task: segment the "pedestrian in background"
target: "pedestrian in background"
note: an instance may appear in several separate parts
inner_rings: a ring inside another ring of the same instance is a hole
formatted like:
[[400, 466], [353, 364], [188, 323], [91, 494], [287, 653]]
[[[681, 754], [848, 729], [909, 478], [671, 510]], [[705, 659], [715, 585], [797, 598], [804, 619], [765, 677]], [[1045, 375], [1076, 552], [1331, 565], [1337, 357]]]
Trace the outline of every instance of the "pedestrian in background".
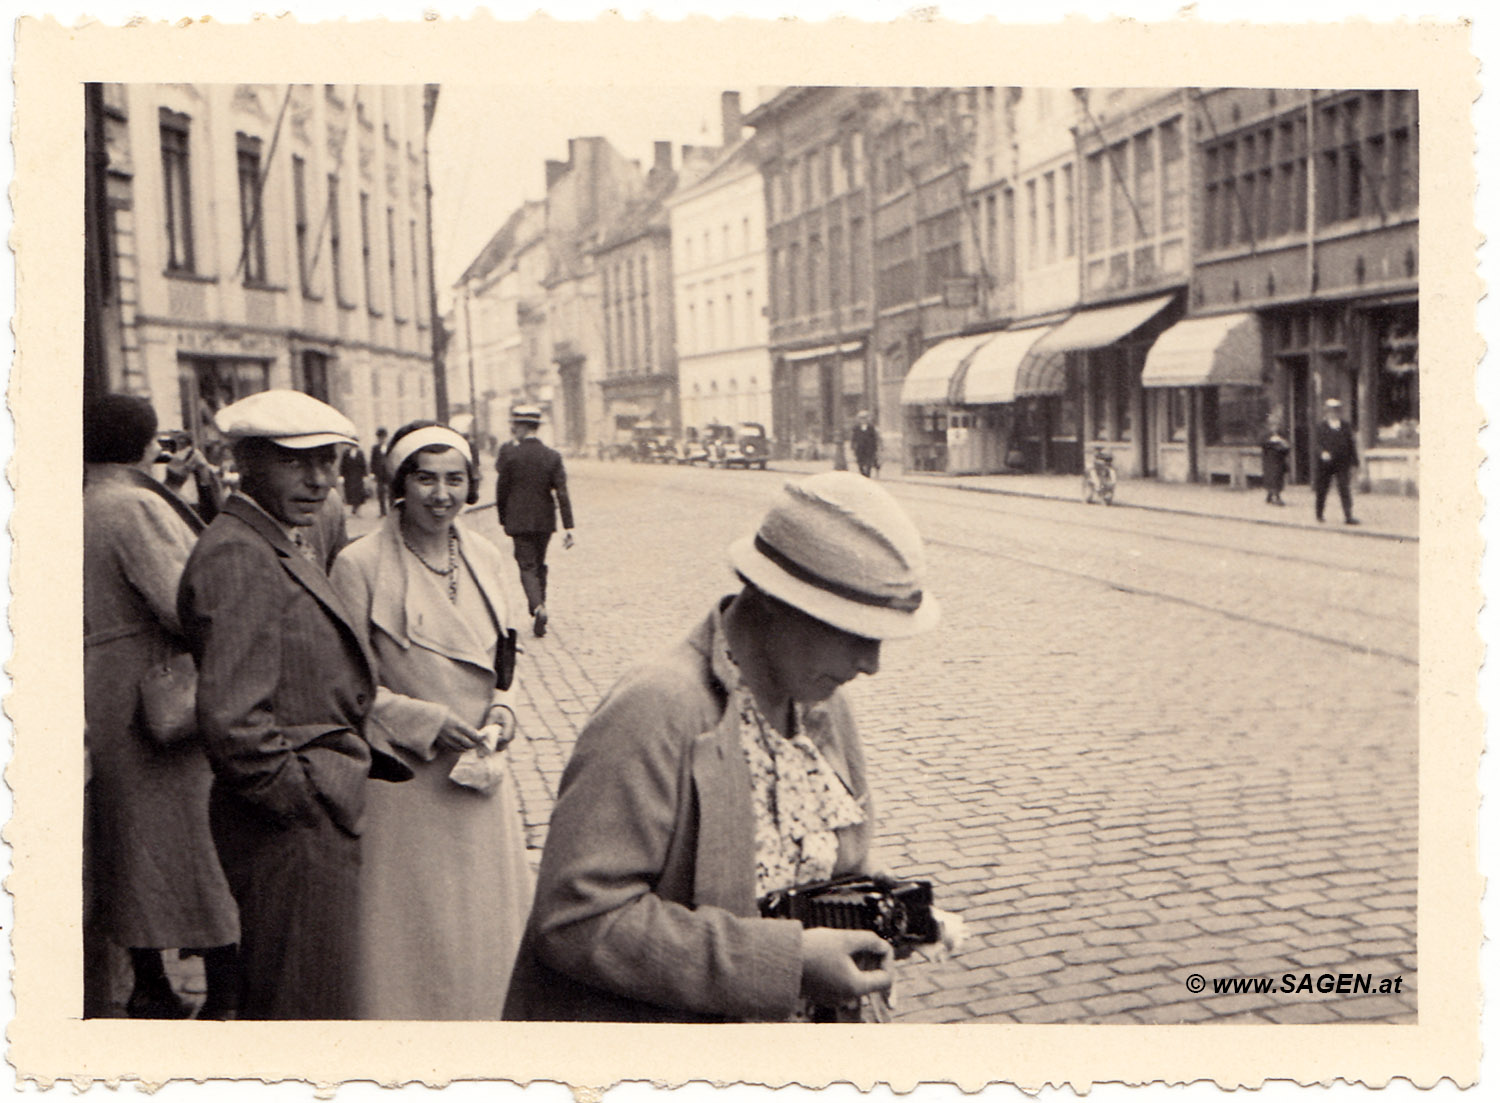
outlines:
[[387, 441], [388, 432], [383, 426], [376, 429], [376, 441], [369, 453], [369, 471], [374, 477], [380, 516], [385, 517], [388, 511], [390, 480], [390, 472], [386, 459]]
[[160, 435], [161, 454], [157, 456], [156, 463], [164, 465], [161, 479], [165, 486], [177, 494], [192, 507], [197, 516], [206, 524], [214, 519], [222, 505], [224, 494], [220, 478], [209, 458], [193, 446], [191, 436], [181, 429]]
[[324, 552], [304, 536], [318, 528], [336, 479], [339, 446], [354, 444], [354, 426], [337, 410], [301, 392], [272, 389], [235, 402], [217, 413], [216, 426], [229, 438], [241, 479], [239, 489], [203, 534], [188, 560], [177, 599], [180, 619], [198, 666], [197, 714], [214, 774], [209, 816], [217, 852], [241, 916], [240, 1019], [342, 1019], [353, 1015], [353, 942], [366, 779], [405, 780], [412, 772], [391, 754], [377, 727], [364, 724], [375, 695], [373, 668], [359, 628], [328, 580]]
[[850, 433], [851, 440], [859, 472], [862, 476], [869, 477], [878, 465], [879, 442], [879, 432], [872, 424], [868, 411], [860, 410], [857, 415], [856, 422]]
[[548, 620], [546, 605], [548, 568], [546, 562], [547, 549], [560, 512], [565, 533], [563, 545], [566, 550], [573, 546], [573, 513], [567, 490], [564, 462], [558, 452], [542, 443], [536, 436], [541, 420], [541, 410], [533, 406], [516, 406], [511, 412], [511, 426], [514, 439], [502, 445], [497, 456], [496, 506], [499, 523], [513, 543], [513, 551], [536, 637], [545, 636]]
[[366, 459], [361, 449], [356, 446], [346, 448], [340, 463], [340, 475], [343, 487], [343, 497], [352, 514], [357, 516], [360, 508], [366, 499], [365, 480], [367, 472]]
[[1284, 507], [1282, 495], [1290, 446], [1279, 420], [1274, 417], [1268, 420], [1266, 432], [1262, 440], [1262, 479], [1267, 503]]
[[[191, 726], [192, 680], [161, 690], [181, 697], [179, 712], [186, 722], [171, 732], [152, 725], [146, 698], [151, 674], [185, 653], [176, 607], [179, 580], [203, 523], [187, 505], [147, 473], [158, 453], [156, 414], [146, 398], [113, 394], [92, 401], [84, 411], [83, 592], [88, 831], [85, 840], [90, 876], [88, 939], [99, 933], [128, 950], [134, 981], [125, 1009], [134, 1018], [183, 1018], [190, 1012], [169, 984], [160, 953], [166, 949], [197, 949], [204, 954], [207, 990], [200, 1018], [225, 1018], [233, 1011], [235, 995], [234, 946], [239, 936], [236, 909], [211, 839], [208, 808], [211, 773], [201, 740]], [[86, 1016], [107, 1014], [109, 998], [95, 980], [85, 992]], [[105, 948], [90, 945], [85, 959], [96, 963]]]
[[889, 946], [871, 931], [803, 927], [796, 921], [760, 917], [759, 899], [794, 885], [876, 868], [868, 850], [876, 827], [860, 738], [840, 687], [860, 674], [877, 673], [882, 640], [912, 636], [937, 624], [938, 602], [923, 590], [924, 553], [919, 533], [891, 496], [872, 482], [848, 472], [826, 472], [787, 486], [756, 532], [728, 549], [743, 587], [720, 601], [683, 642], [625, 674], [583, 728], [563, 776], [540, 867], [536, 899], [506, 1005], [506, 1018], [545, 1020], [761, 1021], [828, 1017], [890, 987]]
[[1352, 471], [1359, 463], [1352, 432], [1348, 424], [1342, 417], [1342, 402], [1337, 398], [1328, 398], [1325, 402], [1325, 416], [1318, 426], [1315, 444], [1318, 454], [1315, 476], [1315, 515], [1318, 522], [1324, 521], [1324, 510], [1330, 483], [1336, 481], [1341, 505], [1348, 525], [1360, 524], [1353, 514], [1351, 483]]
[[332, 582], [366, 636], [376, 662], [378, 689], [367, 725], [380, 731], [415, 776], [407, 784], [368, 786], [357, 918], [358, 1018], [418, 1020], [498, 1020], [530, 904], [531, 884], [522, 820], [503, 755], [517, 724], [498, 659], [510, 621], [503, 591], [504, 558], [493, 544], [458, 521], [463, 508], [477, 499], [477, 469], [468, 440], [437, 422], [416, 422], [398, 429], [390, 441], [393, 511], [381, 528], [353, 542], [335, 561]]

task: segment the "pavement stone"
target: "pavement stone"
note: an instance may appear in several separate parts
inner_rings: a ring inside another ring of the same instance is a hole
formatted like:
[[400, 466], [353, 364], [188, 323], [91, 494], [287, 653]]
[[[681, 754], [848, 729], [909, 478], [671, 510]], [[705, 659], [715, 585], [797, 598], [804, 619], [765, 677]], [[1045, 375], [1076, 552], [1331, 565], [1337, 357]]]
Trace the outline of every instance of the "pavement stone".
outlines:
[[[944, 963], [905, 962], [896, 1019], [911, 1022], [1413, 1021], [1416, 1013], [1415, 501], [1360, 496], [1361, 530], [1317, 526], [1294, 506], [1265, 518], [1254, 494], [1199, 487], [1125, 486], [1130, 507], [1105, 512], [1076, 503], [1076, 481], [995, 476], [987, 494], [955, 494], [942, 479], [886, 480], [928, 536], [932, 588], [946, 605], [941, 639], [886, 644], [880, 676], [850, 685], [881, 812], [878, 843], [894, 872], [933, 879], [939, 902], [964, 912], [973, 947]], [[527, 638], [518, 679], [524, 733], [510, 752], [531, 846], [542, 846], [552, 798], [581, 723], [634, 656], [681, 636], [732, 583], [719, 549], [751, 528], [781, 479], [756, 472], [703, 472], [569, 461], [579, 546], [553, 552], [552, 628], [543, 640]], [[1362, 968], [1370, 961], [1406, 978], [1400, 996], [1295, 1001], [1291, 996], [1190, 994], [1184, 979]], [[507, 551], [489, 511], [473, 517]]]

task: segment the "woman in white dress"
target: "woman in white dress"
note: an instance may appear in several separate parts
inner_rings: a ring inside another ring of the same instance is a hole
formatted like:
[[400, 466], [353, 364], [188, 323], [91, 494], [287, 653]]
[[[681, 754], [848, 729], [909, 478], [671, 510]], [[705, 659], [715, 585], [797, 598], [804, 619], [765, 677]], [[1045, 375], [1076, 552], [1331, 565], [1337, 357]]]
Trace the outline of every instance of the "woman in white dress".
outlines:
[[498, 1020], [531, 901], [532, 879], [525, 855], [524, 828], [503, 753], [517, 723], [506, 692], [497, 688], [497, 651], [510, 623], [501, 585], [505, 563], [495, 546], [459, 521], [459, 514], [477, 498], [476, 471], [468, 441], [452, 429], [430, 422], [414, 422], [395, 433], [388, 450], [393, 509], [378, 529], [344, 548], [333, 565], [332, 580], [355, 620], [364, 626], [377, 668], [378, 694], [368, 722], [378, 725], [416, 776], [402, 786], [370, 785], [363, 834], [359, 920], [358, 1015], [373, 1020]]

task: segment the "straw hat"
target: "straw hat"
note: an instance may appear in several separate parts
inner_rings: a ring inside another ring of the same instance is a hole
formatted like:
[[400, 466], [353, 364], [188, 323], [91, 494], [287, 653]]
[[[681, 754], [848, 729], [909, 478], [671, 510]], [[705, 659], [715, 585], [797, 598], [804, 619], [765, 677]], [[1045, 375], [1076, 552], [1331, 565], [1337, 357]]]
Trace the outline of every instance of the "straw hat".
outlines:
[[512, 408], [509, 419], [514, 423], [520, 423], [538, 425], [542, 422], [542, 414], [539, 406], [519, 405]]
[[288, 389], [274, 389], [256, 393], [224, 407], [215, 414], [214, 422], [221, 433], [232, 440], [264, 438], [284, 448], [309, 449], [332, 444], [354, 444], [358, 438], [353, 423], [335, 408], [302, 392]]
[[765, 592], [832, 626], [866, 638], [886, 639], [911, 637], [935, 626], [940, 614], [937, 600], [921, 588], [926, 559], [919, 532], [892, 496], [876, 483], [855, 473], [834, 471], [787, 484], [753, 536], [738, 540], [728, 548], [732, 564], [746, 579]]

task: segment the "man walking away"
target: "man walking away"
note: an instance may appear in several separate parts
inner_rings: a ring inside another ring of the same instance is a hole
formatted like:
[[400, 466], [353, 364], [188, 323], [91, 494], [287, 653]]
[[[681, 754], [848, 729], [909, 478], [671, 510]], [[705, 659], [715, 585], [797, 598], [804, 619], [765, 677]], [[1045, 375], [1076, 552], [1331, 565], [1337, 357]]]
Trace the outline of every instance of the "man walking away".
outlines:
[[536, 636], [545, 636], [548, 620], [546, 551], [560, 511], [565, 534], [563, 544], [565, 550], [573, 547], [573, 514], [567, 491], [564, 465], [560, 453], [542, 443], [535, 435], [542, 419], [539, 407], [519, 406], [512, 409], [511, 426], [514, 439], [501, 446], [497, 459], [496, 505], [499, 523], [513, 542], [513, 550]]
[[856, 422], [850, 434], [857, 465], [861, 476], [870, 477], [873, 469], [878, 465], [879, 434], [871, 422], [869, 412], [861, 410], [857, 415]]
[[1336, 398], [1328, 398], [1325, 402], [1325, 417], [1317, 428], [1316, 443], [1318, 454], [1315, 477], [1315, 514], [1318, 522], [1323, 522], [1325, 504], [1331, 480], [1336, 480], [1346, 525], [1360, 524], [1353, 515], [1351, 485], [1352, 470], [1359, 464], [1352, 433], [1347, 423], [1342, 418], [1342, 402]]
[[369, 465], [370, 472], [374, 477], [378, 498], [379, 514], [382, 518], [388, 514], [390, 474], [386, 460], [388, 432], [383, 426], [376, 430], [376, 442], [370, 450]]
[[360, 851], [359, 833], [367, 779], [406, 780], [412, 772], [390, 754], [376, 725], [364, 725], [375, 694], [375, 675], [363, 638], [329, 581], [316, 534], [337, 476], [339, 446], [354, 444], [354, 427], [339, 411], [300, 392], [273, 389], [226, 406], [214, 419], [232, 445], [241, 485], [198, 541], [185, 567], [178, 594], [179, 619], [198, 667], [197, 716], [214, 777], [210, 794], [209, 822], [222, 868], [241, 915], [240, 1019], [348, 1019], [353, 1013], [353, 938]]

